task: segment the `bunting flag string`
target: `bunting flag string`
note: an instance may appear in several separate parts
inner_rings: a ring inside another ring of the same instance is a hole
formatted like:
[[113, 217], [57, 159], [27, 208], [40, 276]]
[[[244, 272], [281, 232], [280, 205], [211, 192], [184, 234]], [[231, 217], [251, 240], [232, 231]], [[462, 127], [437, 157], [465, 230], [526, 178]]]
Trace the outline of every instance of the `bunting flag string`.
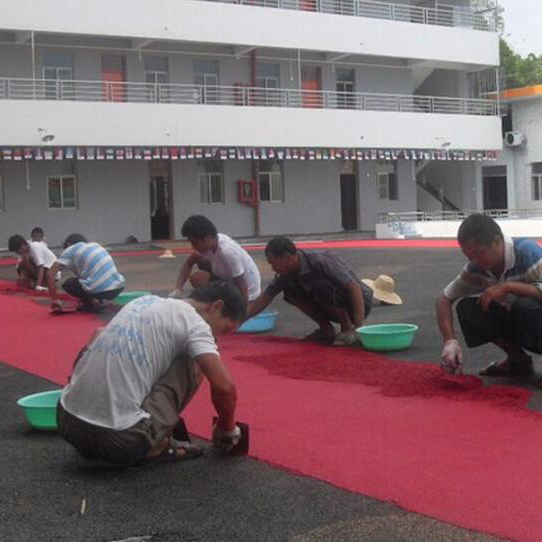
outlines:
[[345, 160], [362, 161], [366, 160], [393, 161], [397, 160], [462, 161], [497, 161], [498, 151], [431, 149], [372, 149], [318, 148], [220, 147], [190, 147], [186, 146], [164, 147], [44, 147], [0, 147], [0, 161], [50, 160], [170, 160], [214, 159], [227, 160], [306, 160], [310, 161]]

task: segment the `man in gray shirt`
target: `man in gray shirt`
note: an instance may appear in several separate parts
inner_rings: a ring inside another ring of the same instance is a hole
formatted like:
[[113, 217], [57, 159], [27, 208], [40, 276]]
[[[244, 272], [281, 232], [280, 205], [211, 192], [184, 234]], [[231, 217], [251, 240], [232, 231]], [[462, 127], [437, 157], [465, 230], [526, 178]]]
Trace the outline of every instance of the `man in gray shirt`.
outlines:
[[[294, 305], [318, 324], [319, 328], [305, 339], [327, 342], [337, 345], [351, 345], [356, 342], [355, 329], [362, 326], [371, 309], [372, 301], [372, 291], [361, 282], [351, 267], [340, 257], [328, 252], [299, 251], [292, 241], [285, 237], [274, 237], [268, 244], [265, 250], [267, 260], [276, 273], [276, 277], [262, 294], [248, 305], [247, 318], [254, 316], [268, 306], [276, 295], [283, 291], [285, 301]], [[340, 323], [341, 332], [337, 335], [332, 322]]]

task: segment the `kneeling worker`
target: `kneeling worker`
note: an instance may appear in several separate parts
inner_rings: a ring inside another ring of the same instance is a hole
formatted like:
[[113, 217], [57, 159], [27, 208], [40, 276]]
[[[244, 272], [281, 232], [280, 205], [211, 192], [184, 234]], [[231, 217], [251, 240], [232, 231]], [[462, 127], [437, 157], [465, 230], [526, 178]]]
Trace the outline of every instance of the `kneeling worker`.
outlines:
[[[265, 249], [266, 258], [276, 274], [275, 278], [263, 293], [248, 306], [247, 318], [254, 316], [268, 306], [276, 295], [283, 291], [285, 301], [294, 305], [306, 315], [318, 324], [319, 328], [305, 339], [332, 343], [336, 345], [351, 345], [356, 343], [355, 329], [363, 325], [370, 311], [372, 303], [372, 291], [360, 281], [353, 269], [341, 258], [331, 253], [298, 250], [293, 242], [288, 238], [279, 236], [272, 239]], [[341, 332], [337, 335], [332, 322], [340, 323]]]
[[444, 365], [449, 372], [461, 371], [462, 361], [462, 351], [454, 331], [451, 305], [458, 299], [456, 310], [467, 346], [471, 348], [492, 342], [508, 355], [503, 362], [493, 362], [479, 373], [485, 376], [527, 376], [533, 373], [532, 359], [525, 350], [542, 354], [542, 248], [533, 240], [521, 238], [512, 239], [504, 235], [499, 226], [492, 218], [479, 214], [473, 214], [465, 219], [459, 228], [457, 237], [462, 250], [469, 261], [460, 274], [446, 287], [437, 300], [437, 319], [444, 341], [442, 356]]
[[202, 451], [189, 442], [176, 440], [173, 436], [180, 414], [196, 392], [203, 376], [209, 381], [212, 401], [218, 415], [213, 435], [215, 442], [236, 444], [241, 434], [235, 423], [236, 387], [218, 352], [214, 337], [235, 330], [245, 314], [246, 305], [239, 291], [231, 284], [217, 281], [196, 289], [189, 300], [166, 299], [155, 296], [144, 296], [126, 305], [79, 354], [69, 383], [63, 390], [57, 414], [60, 435], [85, 457], [125, 465], [147, 461], [180, 460], [199, 455]]

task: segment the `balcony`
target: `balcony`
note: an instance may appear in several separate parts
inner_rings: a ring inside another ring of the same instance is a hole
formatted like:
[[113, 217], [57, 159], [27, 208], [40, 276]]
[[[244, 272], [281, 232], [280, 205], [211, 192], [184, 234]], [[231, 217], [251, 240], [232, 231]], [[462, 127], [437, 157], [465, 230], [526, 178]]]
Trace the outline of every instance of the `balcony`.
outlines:
[[99, 48], [104, 40], [120, 49], [164, 51], [178, 49], [186, 50], [221, 46], [238, 58], [254, 50], [271, 49], [294, 52], [301, 51], [301, 56], [319, 53], [326, 62], [347, 58], [354, 63], [396, 58], [407, 65], [422, 65], [430, 68], [455, 69], [472, 71], [499, 65], [499, 49], [498, 34], [492, 31], [492, 23], [479, 14], [458, 8], [424, 8], [416, 6], [360, 0], [235, 0], [243, 4], [227, 0], [163, 0], [156, 2], [149, 0], [94, 0], [90, 2], [74, 2], [70, 0], [50, 0], [45, 4], [36, 5], [35, 0], [3, 0], [0, 30], [13, 33], [13, 41], [28, 39], [32, 31], [37, 44], [46, 46], [50, 43], [77, 44]]
[[261, 88], [241, 85], [233, 86], [208, 86], [177, 84], [154, 84], [134, 82], [122, 82], [31, 79], [0, 79], [0, 99], [11, 100], [42, 100], [152, 103], [169, 104], [184, 104], [216, 106], [298, 108], [321, 109], [348, 109], [365, 111], [410, 112], [432, 114], [454, 114], [492, 116], [497, 115], [497, 106], [495, 100], [479, 99], [469, 99], [429, 96], [384, 94], [370, 93]]
[[44, 128], [55, 137], [53, 145], [149, 145], [164, 146], [175, 145], [279, 147], [410, 148], [430, 149], [435, 148], [494, 150], [503, 147], [495, 101], [426, 96], [273, 89], [239, 86], [234, 87], [137, 83], [133, 82], [67, 81], [20, 79], [0, 79], [0, 145], [41, 145], [39, 135]]
[[449, 6], [441, 6], [434, 8], [361, 0], [200, 0], [211, 2], [292, 10], [369, 18], [450, 27], [459, 27], [492, 32], [496, 31], [495, 18], [480, 14], [469, 8]]

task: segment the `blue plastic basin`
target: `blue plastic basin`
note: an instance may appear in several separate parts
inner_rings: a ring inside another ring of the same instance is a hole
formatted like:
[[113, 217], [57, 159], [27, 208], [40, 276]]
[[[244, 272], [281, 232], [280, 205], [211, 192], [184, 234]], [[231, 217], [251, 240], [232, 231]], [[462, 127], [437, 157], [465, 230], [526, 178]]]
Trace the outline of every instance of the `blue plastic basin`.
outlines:
[[264, 311], [260, 313], [249, 319], [242, 324], [236, 332], [243, 333], [260, 333], [270, 331], [274, 328], [276, 319], [278, 313], [275, 311]]
[[406, 349], [411, 346], [415, 334], [418, 329], [418, 325], [399, 323], [397, 324], [383, 324], [364, 326], [356, 329], [356, 333], [362, 344], [367, 350], [380, 351], [389, 351]]

